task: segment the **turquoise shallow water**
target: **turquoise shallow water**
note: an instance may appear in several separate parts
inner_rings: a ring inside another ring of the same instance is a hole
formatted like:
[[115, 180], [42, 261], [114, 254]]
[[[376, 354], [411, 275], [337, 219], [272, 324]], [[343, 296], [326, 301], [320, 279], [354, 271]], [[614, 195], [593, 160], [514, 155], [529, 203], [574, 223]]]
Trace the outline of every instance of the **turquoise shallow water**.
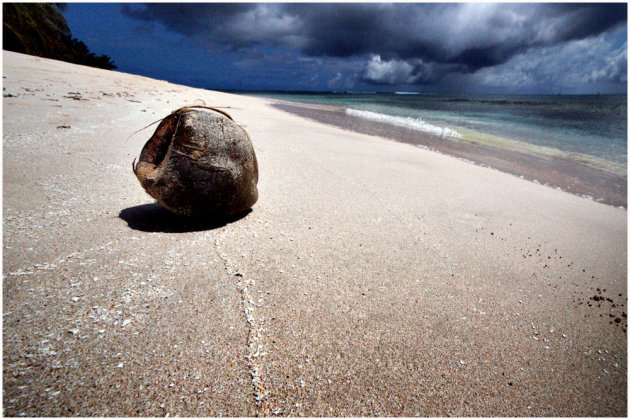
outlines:
[[374, 94], [348, 93], [300, 93], [248, 92], [247, 94], [291, 101], [340, 107], [352, 116], [389, 124], [398, 125], [440, 136], [446, 141], [459, 141], [482, 144], [531, 154], [568, 159], [621, 176], [627, 176], [627, 95], [596, 95], [574, 96], [559, 95], [533, 96], [499, 95], [427, 95], [382, 93]]

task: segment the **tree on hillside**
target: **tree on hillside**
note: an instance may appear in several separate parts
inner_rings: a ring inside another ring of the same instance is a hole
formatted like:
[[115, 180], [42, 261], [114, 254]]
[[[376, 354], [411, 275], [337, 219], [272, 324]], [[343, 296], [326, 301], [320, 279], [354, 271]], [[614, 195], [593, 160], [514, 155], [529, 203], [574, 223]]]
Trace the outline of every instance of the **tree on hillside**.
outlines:
[[78, 64], [107, 69], [112, 69], [116, 68], [110, 57], [105, 55], [97, 56], [89, 50], [83, 42], [73, 37], [66, 21], [61, 12], [65, 10], [66, 5], [59, 3], [3, 3], [3, 49], [22, 53], [60, 60]]

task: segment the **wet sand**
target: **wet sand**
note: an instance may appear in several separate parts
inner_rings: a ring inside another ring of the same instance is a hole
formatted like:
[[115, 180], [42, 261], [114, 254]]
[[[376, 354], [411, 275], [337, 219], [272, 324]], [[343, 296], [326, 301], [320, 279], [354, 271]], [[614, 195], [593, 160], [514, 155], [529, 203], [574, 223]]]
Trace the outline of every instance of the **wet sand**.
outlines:
[[[627, 416], [627, 211], [586, 199], [432, 151], [322, 124], [275, 109], [268, 100], [197, 89], [147, 78], [3, 52], [3, 415], [8, 416], [583, 416]], [[194, 224], [171, 215], [144, 192], [130, 167], [156, 126], [134, 133], [180, 107], [199, 103], [221, 107], [249, 132], [259, 162], [259, 199], [250, 213], [225, 223]]]
[[554, 187], [584, 197], [589, 197], [599, 202], [619, 207], [627, 208], [627, 178], [565, 159], [538, 156], [479, 144], [473, 144], [446, 139], [407, 128], [368, 120], [345, 114], [344, 109], [322, 106], [282, 102], [278, 102], [273, 105], [279, 109], [316, 121], [337, 126], [355, 132], [377, 136], [422, 147], [515, 175], [531, 181]]

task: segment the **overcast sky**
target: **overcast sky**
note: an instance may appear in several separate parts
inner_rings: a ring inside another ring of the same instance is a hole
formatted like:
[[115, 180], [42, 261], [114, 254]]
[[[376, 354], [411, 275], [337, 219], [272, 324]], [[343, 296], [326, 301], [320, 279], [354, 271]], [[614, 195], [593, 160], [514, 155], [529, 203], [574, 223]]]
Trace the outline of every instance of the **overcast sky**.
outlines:
[[627, 93], [627, 7], [626, 3], [606, 4], [518, 4], [456, 3], [400, 4], [383, 3], [311, 4], [233, 3], [76, 4], [70, 3], [64, 14], [74, 36], [85, 42], [93, 53], [110, 55], [121, 71], [209, 89], [320, 90], [347, 91], [413, 91], [438, 93]]

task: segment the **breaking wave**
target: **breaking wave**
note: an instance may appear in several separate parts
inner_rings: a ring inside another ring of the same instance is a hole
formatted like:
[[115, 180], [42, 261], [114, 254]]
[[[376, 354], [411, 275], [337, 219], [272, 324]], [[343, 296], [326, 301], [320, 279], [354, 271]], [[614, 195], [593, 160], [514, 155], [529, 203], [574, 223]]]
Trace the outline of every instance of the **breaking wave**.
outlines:
[[437, 126], [423, 121], [422, 119], [416, 118], [395, 116], [348, 108], [344, 111], [349, 115], [365, 119], [404, 127], [442, 137], [456, 138], [459, 139], [463, 136], [458, 132], [450, 128]]

